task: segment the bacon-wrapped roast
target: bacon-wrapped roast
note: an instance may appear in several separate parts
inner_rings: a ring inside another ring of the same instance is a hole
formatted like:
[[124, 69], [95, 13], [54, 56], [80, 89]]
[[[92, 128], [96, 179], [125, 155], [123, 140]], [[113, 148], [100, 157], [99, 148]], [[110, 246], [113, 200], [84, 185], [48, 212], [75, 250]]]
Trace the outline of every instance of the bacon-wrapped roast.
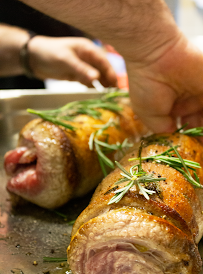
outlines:
[[[103, 129], [97, 139], [107, 144], [114, 144], [121, 143], [127, 138], [133, 142], [147, 130], [135, 116], [129, 104], [129, 99], [125, 98], [120, 99], [116, 98], [110, 99], [106, 95], [105, 99], [99, 99], [70, 103], [67, 106], [51, 112], [35, 112], [42, 117], [46, 117], [47, 120], [41, 119], [35, 119], [30, 122], [21, 130], [17, 148], [6, 153], [5, 158], [5, 169], [10, 178], [7, 184], [7, 188], [9, 192], [16, 194], [23, 198], [44, 208], [55, 208], [63, 205], [71, 199], [77, 197], [84, 195], [97, 186], [104, 176], [101, 169], [98, 158], [98, 153], [93, 146], [91, 151], [88, 143], [92, 133], [97, 131]], [[107, 154], [108, 158], [114, 161], [118, 155], [114, 149], [111, 153]], [[57, 125], [58, 121], [62, 121], [60, 125]], [[113, 122], [109, 123], [110, 118]], [[68, 129], [62, 125], [68, 126]], [[94, 136], [91, 137], [93, 142]], [[105, 149], [100, 147], [100, 150]]]
[[[195, 177], [194, 182], [197, 186], [192, 185], [193, 179], [184, 168], [186, 160], [191, 160], [203, 166], [203, 146], [194, 138], [176, 132], [176, 134], [169, 134], [155, 135], [145, 140], [140, 147], [133, 150], [120, 161], [120, 166], [108, 175], [97, 188], [89, 205], [77, 219], [73, 228], [71, 242], [68, 248], [68, 261], [71, 269], [74, 274], [167, 274], [194, 274], [200, 272], [202, 263], [197, 244], [203, 235], [203, 190], [199, 182], [203, 182], [203, 172], [202, 168], [189, 169], [189, 174]], [[153, 178], [152, 182], [141, 180], [141, 176]], [[125, 187], [130, 181], [132, 184], [125, 193]], [[157, 160], [153, 155], [167, 156]], [[169, 164], [162, 162], [165, 158], [174, 164]], [[177, 166], [175, 162], [177, 160], [185, 162]], [[138, 157], [138, 160], [128, 161], [134, 157]], [[183, 164], [181, 171], [177, 169]], [[118, 198], [122, 192], [123, 196]]]

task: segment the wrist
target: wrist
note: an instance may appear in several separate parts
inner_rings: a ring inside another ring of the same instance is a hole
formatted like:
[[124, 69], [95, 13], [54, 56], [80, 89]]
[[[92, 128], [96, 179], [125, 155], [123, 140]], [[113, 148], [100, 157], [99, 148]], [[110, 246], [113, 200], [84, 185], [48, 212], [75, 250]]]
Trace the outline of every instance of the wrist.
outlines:
[[[149, 63], [154, 62], [158, 58], [159, 58], [179, 40], [180, 36], [180, 32], [168, 7], [163, 1], [146, 0], [136, 1], [127, 0], [128, 6], [127, 3], [120, 12], [120, 16], [121, 20], [117, 19], [119, 27], [119, 32], [113, 31], [112, 40], [110, 40], [110, 44], [114, 45], [115, 49], [124, 57], [126, 61], [134, 62]], [[121, 18], [126, 18], [124, 23]], [[112, 28], [114, 28], [113, 24]]]
[[19, 53], [21, 49], [26, 42], [29, 38], [29, 35], [27, 31], [23, 29], [16, 27], [11, 26], [4, 24], [0, 24], [0, 39], [1, 43], [0, 50], [0, 76], [4, 77], [8, 76], [12, 76], [19, 75], [23, 74], [23, 70], [20, 62], [20, 58]]
[[29, 44], [31, 41], [36, 35], [34, 32], [29, 32], [29, 37], [25, 44], [21, 47], [20, 52], [20, 61], [21, 65], [24, 75], [25, 75], [29, 78], [34, 78], [34, 74], [32, 69], [30, 65], [30, 57]]

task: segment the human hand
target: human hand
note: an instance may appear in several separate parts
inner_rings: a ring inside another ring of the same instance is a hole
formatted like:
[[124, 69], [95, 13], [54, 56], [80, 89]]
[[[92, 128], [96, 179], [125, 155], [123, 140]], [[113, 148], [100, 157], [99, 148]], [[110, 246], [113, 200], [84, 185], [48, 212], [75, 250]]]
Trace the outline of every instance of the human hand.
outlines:
[[133, 107], [138, 115], [147, 126], [155, 132], [173, 132], [176, 128], [177, 117], [181, 118], [181, 123], [183, 124], [188, 123], [189, 127], [203, 126], [203, 54], [180, 33], [174, 40], [174, 43], [170, 42], [168, 47], [164, 44], [164, 52], [162, 46], [157, 52], [153, 61], [153, 56], [154, 52], [143, 61], [138, 62], [126, 61], [128, 71], [130, 91]]
[[29, 43], [29, 64], [35, 76], [40, 79], [45, 79], [50, 78], [62, 80], [78, 81], [87, 86], [92, 88], [92, 80], [98, 79], [104, 87], [110, 86], [115, 87], [117, 84], [116, 74], [108, 61], [104, 52], [92, 42], [88, 39], [84, 38], [74, 38], [70, 37], [66, 38], [56, 38], [41, 36], [35, 36]]
[[[111, 44], [125, 59], [129, 80], [130, 93], [134, 110], [145, 124], [155, 132], [173, 131], [176, 127], [176, 117], [181, 116], [183, 123], [186, 121], [190, 123], [190, 127], [198, 125], [202, 125], [202, 105], [203, 87], [202, 83], [203, 67], [203, 54], [195, 48], [191, 44], [178, 29], [171, 13], [163, 0], [135, 0], [105, 1], [105, 5], [102, 1], [97, 0], [88, 2], [80, 0], [62, 1], [57, 5], [57, 10], [54, 0], [21, 0], [57, 19], [82, 29], [94, 36], [98, 37], [107, 44]], [[82, 10], [88, 10], [85, 14]]]

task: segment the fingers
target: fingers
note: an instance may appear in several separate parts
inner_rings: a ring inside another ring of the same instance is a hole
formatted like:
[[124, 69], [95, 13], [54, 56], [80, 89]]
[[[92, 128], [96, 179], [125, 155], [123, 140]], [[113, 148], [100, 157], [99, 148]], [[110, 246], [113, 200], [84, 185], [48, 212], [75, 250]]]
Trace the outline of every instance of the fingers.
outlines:
[[[96, 69], [87, 63], [83, 61], [74, 53], [71, 53], [73, 54], [69, 56], [68, 65], [71, 69], [70, 71], [67, 71], [67, 75], [64, 75], [64, 79], [65, 78], [72, 81], [78, 81], [83, 84], [89, 87], [92, 87], [92, 81], [100, 78], [100, 74], [99, 70]], [[65, 70], [65, 65], [64, 67], [64, 72]], [[70, 72], [71, 70], [71, 74]]]
[[182, 125], [188, 123], [188, 127], [191, 128], [202, 126], [203, 126], [203, 110], [202, 110], [200, 111], [199, 111], [191, 115], [185, 116], [181, 118], [181, 121]]
[[92, 88], [92, 80], [99, 79], [104, 86], [116, 86], [116, 74], [108, 61], [103, 51], [89, 40], [85, 38], [53, 38], [42, 36], [37, 36], [30, 44], [29, 51], [30, 49], [30, 64], [36, 76], [40, 79], [52, 78], [62, 80], [78, 81], [87, 86]]
[[102, 49], [95, 45], [90, 41], [86, 39], [84, 39], [82, 43], [80, 43], [77, 47], [77, 53], [79, 58], [86, 62], [97, 70], [99, 71], [100, 75], [98, 80], [100, 80], [101, 84], [106, 87], [113, 86], [111, 87], [116, 87], [117, 85], [117, 79], [116, 74], [114, 70], [108, 60], [106, 55]]
[[129, 76], [130, 91], [133, 105], [135, 111], [142, 121], [154, 132], [173, 131], [176, 127], [176, 118], [181, 117], [182, 123], [188, 122], [190, 127], [199, 126], [203, 126], [203, 120], [200, 115], [203, 108], [203, 90], [202, 85], [203, 65], [203, 55], [185, 39], [181, 37], [176, 44], [172, 47], [163, 55], [153, 63], [145, 64], [138, 64], [131, 62], [126, 62]]
[[200, 95], [196, 96], [192, 96], [186, 99], [182, 100], [181, 100], [175, 103], [173, 108], [172, 115], [178, 117], [182, 117], [192, 115], [202, 110], [203, 108], [203, 95]]
[[[170, 115], [170, 111], [164, 111], [160, 109], [160, 107], [159, 103], [155, 104], [152, 100], [152, 102], [146, 100], [146, 103], [139, 103], [137, 99], [135, 98], [131, 99], [131, 100], [134, 111], [146, 126], [155, 133], [172, 132], [176, 131], [176, 119]], [[167, 104], [163, 99], [162, 105], [166, 104], [166, 110], [168, 108]]]
[[[133, 92], [132, 88], [130, 88], [131, 100], [132, 106], [134, 110], [134, 111], [142, 121], [153, 133], [174, 132], [176, 129], [176, 121], [170, 114], [171, 103], [169, 103], [169, 99], [164, 100], [164, 95], [162, 96], [156, 97], [156, 93], [151, 90], [148, 91], [148, 95], [144, 91], [145, 95], [143, 98], [139, 98], [139, 96], [135, 96]], [[144, 90], [139, 90], [137, 87], [137, 93], [135, 94], [142, 94]]]
[[176, 95], [171, 88], [171, 87], [163, 83], [158, 79], [150, 77], [148, 71], [144, 70], [137, 69], [136, 64], [134, 70], [134, 64], [126, 63], [128, 71], [130, 92], [131, 101], [134, 111], [147, 127], [155, 133], [168, 132], [173, 132], [176, 128], [176, 121], [171, 115], [171, 110], [176, 99]]
[[179, 117], [182, 125], [186, 124], [187, 123], [189, 128], [203, 126], [203, 95], [198, 95], [200, 96], [193, 96], [188, 98], [184, 100], [181, 100], [175, 103], [172, 113], [173, 117]]
[[166, 132], [171, 133], [175, 132], [176, 128], [177, 129], [176, 125], [176, 121], [170, 116], [153, 116], [149, 117], [149, 116], [146, 117], [142, 116], [141, 119], [144, 124], [154, 133], [162, 133]]

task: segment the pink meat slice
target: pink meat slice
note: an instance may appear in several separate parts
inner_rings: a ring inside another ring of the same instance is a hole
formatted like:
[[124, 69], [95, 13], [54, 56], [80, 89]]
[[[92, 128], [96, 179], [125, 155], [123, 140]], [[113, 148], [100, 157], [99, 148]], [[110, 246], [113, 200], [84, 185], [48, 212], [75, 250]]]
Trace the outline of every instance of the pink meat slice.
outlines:
[[33, 162], [37, 159], [36, 150], [36, 148], [21, 147], [17, 147], [16, 149], [10, 151], [5, 154], [5, 159], [4, 164], [5, 170], [7, 174], [13, 176], [15, 173], [17, 169], [20, 164], [29, 164]]
[[[123, 242], [115, 244], [110, 244], [104, 248], [99, 252], [92, 250], [91, 254], [87, 261], [85, 265], [85, 273], [94, 274], [123, 274], [127, 273], [136, 274], [152, 274], [150, 273], [159, 274], [163, 274], [163, 272], [160, 268], [160, 263], [155, 256], [151, 255], [150, 253], [146, 254], [141, 254], [132, 244]], [[159, 263], [159, 267], [155, 265]]]
[[36, 164], [32, 164], [36, 161], [37, 157], [36, 152], [36, 148], [21, 147], [17, 147], [17, 148], [6, 153], [5, 157], [5, 161], [4, 164], [6, 173], [12, 177], [9, 181], [8, 179], [7, 187], [8, 191], [12, 192], [16, 194], [35, 195], [41, 191], [41, 188], [39, 183], [37, 179], [36, 168]]
[[94, 218], [83, 224], [72, 238], [68, 250], [68, 260], [70, 267], [74, 274], [167, 274], [198, 274], [201, 268], [201, 260], [196, 246], [193, 240], [169, 222], [159, 217], [145, 213], [142, 209], [138, 209], [131, 207], [123, 207], [125, 208], [113, 209]]
[[66, 203], [72, 194], [73, 184], [69, 183], [70, 176], [69, 171], [73, 168], [73, 164], [69, 160], [72, 156], [72, 151], [66, 137], [65, 133], [58, 127], [49, 123], [43, 122], [39, 119], [32, 121], [27, 125], [21, 131], [17, 148], [6, 153], [4, 159], [4, 165], [7, 175], [9, 176], [7, 186], [9, 192], [16, 194], [24, 199], [43, 207], [48, 208], [56, 208]]
[[26, 195], [33, 196], [37, 195], [41, 190], [41, 186], [38, 180], [37, 181], [36, 166], [31, 166], [21, 171], [15, 176], [13, 177], [8, 181], [7, 186], [8, 191], [12, 192], [16, 194], [22, 194]]

